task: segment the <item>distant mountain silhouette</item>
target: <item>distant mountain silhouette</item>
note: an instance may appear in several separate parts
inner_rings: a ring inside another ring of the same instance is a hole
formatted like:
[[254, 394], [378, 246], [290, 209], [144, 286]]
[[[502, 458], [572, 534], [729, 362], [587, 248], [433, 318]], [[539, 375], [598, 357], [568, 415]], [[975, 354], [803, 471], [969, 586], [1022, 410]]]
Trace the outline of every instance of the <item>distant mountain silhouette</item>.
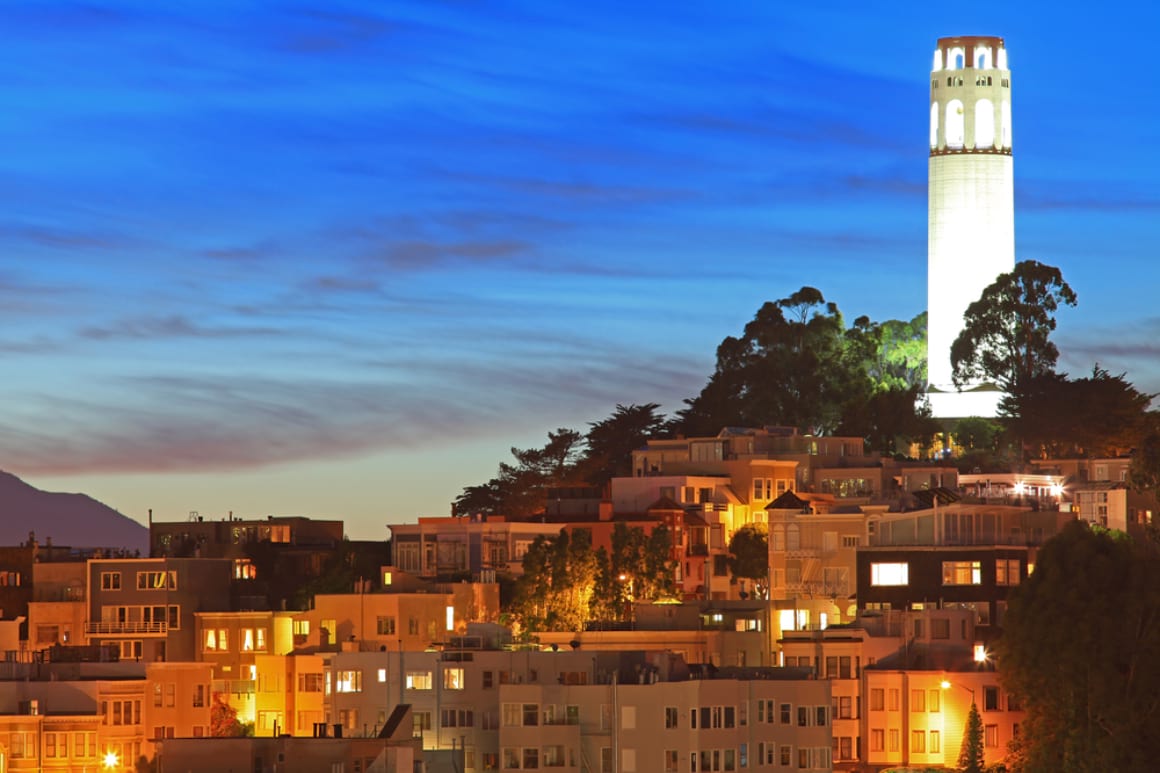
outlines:
[[42, 546], [49, 538], [54, 545], [83, 548], [122, 548], [141, 551], [142, 556], [148, 556], [148, 528], [85, 494], [45, 492], [34, 487], [12, 474], [0, 470], [0, 546], [15, 546], [27, 541], [32, 531]]

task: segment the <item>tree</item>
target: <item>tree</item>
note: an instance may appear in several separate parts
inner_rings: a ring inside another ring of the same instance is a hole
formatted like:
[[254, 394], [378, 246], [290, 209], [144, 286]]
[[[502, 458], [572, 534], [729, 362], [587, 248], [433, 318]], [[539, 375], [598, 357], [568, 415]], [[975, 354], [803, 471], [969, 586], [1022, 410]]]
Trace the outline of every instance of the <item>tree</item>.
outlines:
[[1057, 268], [1029, 260], [1018, 263], [1012, 272], [1003, 274], [984, 290], [979, 300], [970, 304], [964, 315], [964, 328], [951, 346], [952, 377], [956, 386], [988, 379], [1009, 394], [1029, 378], [1053, 372], [1059, 352], [1048, 336], [1056, 327], [1055, 314], [1061, 304], [1076, 306], [1076, 296]]
[[985, 765], [983, 727], [979, 713], [973, 699], [968, 714], [968, 716], [958, 763], [958, 773], [984, 773]]
[[1151, 770], [1160, 756], [1160, 737], [1153, 731], [1160, 717], [1160, 604], [1160, 553], [1155, 543], [1074, 521], [1039, 550], [1035, 571], [1012, 592], [998, 649], [1005, 689], [1020, 697], [1027, 715], [1021, 726], [1021, 769], [1029, 773], [1065, 770], [1078, 773], [1113, 770]]
[[500, 464], [497, 476], [484, 484], [466, 487], [453, 504], [453, 513], [460, 515], [475, 513], [521, 517], [544, 511], [548, 487], [566, 485], [576, 481], [576, 463], [581, 453], [582, 436], [575, 430], [560, 428], [548, 434], [548, 442], [541, 448], [526, 449], [510, 448], [516, 464], [504, 462]]
[[769, 560], [768, 541], [768, 526], [762, 523], [750, 523], [742, 526], [735, 531], [730, 541], [728, 565], [733, 578], [752, 580], [755, 597], [763, 598], [768, 587]]
[[1138, 444], [1150, 423], [1147, 409], [1154, 395], [1139, 392], [1121, 375], [1113, 376], [1096, 364], [1090, 377], [1074, 379], [1055, 373], [1042, 373], [1027, 378], [1006, 395], [999, 406], [1004, 425], [1038, 456], [1075, 456], [1088, 457], [1115, 456], [1125, 453]]
[[678, 413], [680, 430], [688, 434], [713, 434], [728, 425], [757, 426], [772, 424], [792, 426], [810, 434], [825, 434], [837, 428], [847, 403], [868, 397], [873, 386], [863, 367], [864, 355], [873, 332], [866, 325], [847, 337], [840, 312], [813, 287], [804, 287], [787, 298], [764, 304], [739, 338], [727, 337], [717, 349], [717, 368], [700, 395], [686, 402], [686, 408]]
[[1133, 450], [1128, 476], [1128, 480], [1132, 488], [1138, 492], [1155, 496], [1160, 494], [1160, 432], [1151, 431], [1143, 438], [1138, 446]]
[[654, 402], [641, 405], [617, 405], [613, 414], [607, 418], [590, 424], [585, 440], [585, 451], [578, 465], [582, 476], [589, 484], [603, 487], [614, 477], [632, 476], [632, 452], [644, 445], [648, 439], [664, 434], [664, 417], [656, 412], [660, 406]]
[[222, 693], [214, 693], [212, 699], [210, 721], [211, 735], [215, 737], [239, 737], [247, 735], [246, 726], [237, 718], [237, 710], [229, 704]]

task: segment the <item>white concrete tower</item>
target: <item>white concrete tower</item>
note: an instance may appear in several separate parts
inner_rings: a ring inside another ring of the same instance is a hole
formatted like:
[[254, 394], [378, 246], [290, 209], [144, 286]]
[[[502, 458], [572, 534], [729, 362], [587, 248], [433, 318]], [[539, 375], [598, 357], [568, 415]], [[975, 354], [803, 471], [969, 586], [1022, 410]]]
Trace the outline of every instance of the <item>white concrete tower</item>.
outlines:
[[995, 416], [1001, 393], [992, 388], [964, 385], [962, 393], [956, 393], [952, 380], [950, 349], [963, 327], [963, 312], [1000, 273], [1010, 272], [1014, 266], [1014, 221], [1010, 86], [1011, 80], [1003, 38], [990, 35], [939, 38], [931, 71], [928, 200], [928, 374], [931, 406], [935, 417]]

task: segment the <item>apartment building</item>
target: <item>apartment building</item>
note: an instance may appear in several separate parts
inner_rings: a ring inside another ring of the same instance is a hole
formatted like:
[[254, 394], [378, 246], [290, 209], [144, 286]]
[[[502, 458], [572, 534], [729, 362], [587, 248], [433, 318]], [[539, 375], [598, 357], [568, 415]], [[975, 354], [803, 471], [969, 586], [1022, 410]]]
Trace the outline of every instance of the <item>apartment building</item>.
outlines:
[[230, 559], [158, 558], [154, 559], [90, 559], [87, 564], [87, 613], [85, 633], [89, 643], [114, 646], [124, 660], [161, 661], [196, 661], [199, 652], [195, 629], [195, 612], [212, 610], [229, 610], [231, 605], [230, 587], [233, 565]]
[[467, 576], [476, 581], [493, 581], [496, 571], [517, 576], [522, 574], [522, 559], [537, 537], [555, 537], [562, 527], [558, 524], [509, 520], [503, 516], [466, 515], [461, 517], [423, 517], [415, 524], [390, 525], [395, 564], [400, 570], [426, 577]]
[[691, 771], [736, 770], [760, 764], [784, 765], [806, 770], [830, 770], [830, 691], [828, 682], [811, 679], [804, 670], [771, 668], [714, 668], [689, 665], [671, 653], [579, 651], [449, 651], [428, 653], [340, 653], [327, 657], [327, 717], [341, 726], [343, 735], [374, 735], [394, 704], [411, 705], [415, 732], [427, 750], [462, 750], [465, 771], [507, 771], [545, 767], [579, 771]]

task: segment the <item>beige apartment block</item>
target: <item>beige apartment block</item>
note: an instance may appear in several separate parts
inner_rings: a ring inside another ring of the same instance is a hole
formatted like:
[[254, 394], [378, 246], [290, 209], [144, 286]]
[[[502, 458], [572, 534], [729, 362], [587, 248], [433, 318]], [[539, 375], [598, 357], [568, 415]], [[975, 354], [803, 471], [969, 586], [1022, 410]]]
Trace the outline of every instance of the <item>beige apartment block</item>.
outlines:
[[326, 721], [324, 701], [325, 678], [323, 655], [293, 653], [285, 655], [255, 655], [256, 675], [253, 716], [238, 717], [254, 723], [254, 734], [259, 737], [285, 734], [308, 737], [315, 735], [317, 726]]
[[394, 593], [317, 594], [312, 609], [296, 614], [294, 620], [294, 642], [297, 647], [336, 649], [341, 645], [365, 649], [422, 650], [451, 636], [465, 632], [468, 624], [495, 621], [499, 615], [499, 592], [497, 583], [463, 583], [436, 584], [430, 592]]
[[865, 761], [877, 769], [885, 767], [956, 767], [963, 740], [971, 703], [975, 703], [983, 725], [983, 744], [987, 766], [1002, 763], [1006, 758], [1008, 745], [1015, 737], [1024, 715], [1019, 703], [1000, 686], [998, 674], [992, 670], [974, 671], [948, 670], [887, 670], [867, 669], [865, 673], [866, 710], [862, 724], [866, 746]]
[[151, 663], [146, 668], [147, 694], [143, 722], [149, 739], [155, 742], [166, 738], [183, 737], [208, 737], [211, 733], [212, 696], [211, 692], [212, 666], [207, 663], [175, 662]]
[[624, 773], [684, 773], [688, 771], [739, 771], [768, 765], [807, 771], [831, 771], [830, 683], [810, 679], [795, 669], [723, 669], [711, 678], [578, 686], [554, 684], [508, 685], [499, 688], [500, 719], [498, 755], [483, 754], [480, 770], [512, 771], [543, 767], [577, 771], [615, 770]]

